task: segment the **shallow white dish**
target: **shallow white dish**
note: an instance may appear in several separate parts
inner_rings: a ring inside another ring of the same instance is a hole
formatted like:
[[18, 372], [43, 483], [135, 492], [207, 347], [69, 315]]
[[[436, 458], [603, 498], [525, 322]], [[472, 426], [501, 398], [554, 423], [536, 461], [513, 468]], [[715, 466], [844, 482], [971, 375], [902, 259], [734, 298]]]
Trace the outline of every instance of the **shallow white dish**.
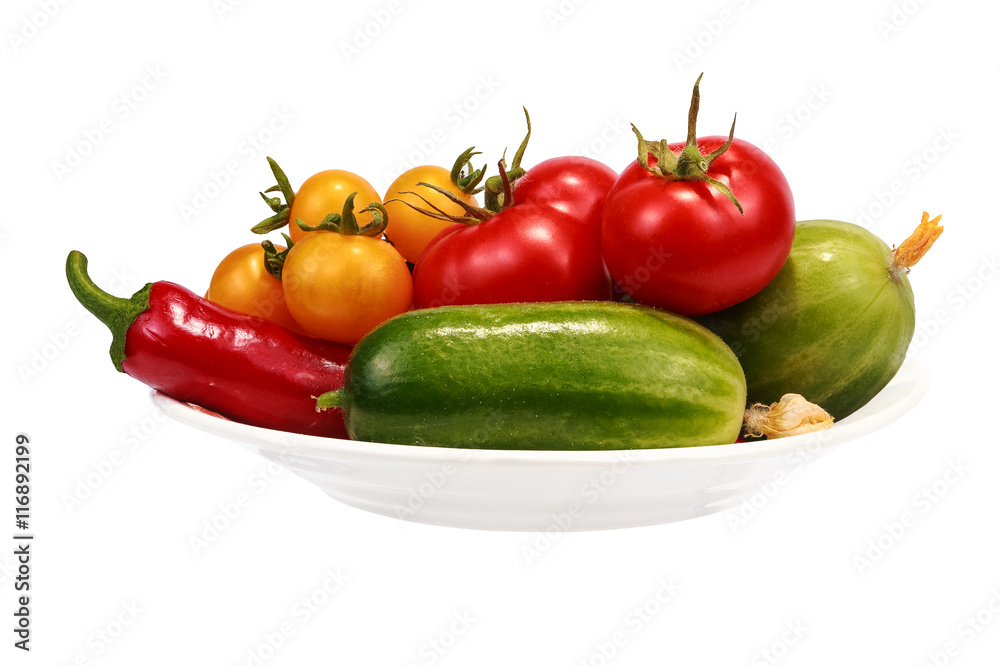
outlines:
[[285, 466], [345, 504], [372, 512], [427, 524], [476, 529], [527, 531], [584, 531], [652, 525], [693, 518], [730, 508], [750, 497], [777, 473], [816, 459], [835, 446], [873, 433], [902, 416], [922, 398], [929, 386], [929, 375], [923, 367], [907, 360], [891, 383], [866, 406], [826, 431], [782, 439], [689, 448], [606, 451], [506, 451], [425, 447], [361, 442], [295, 434], [245, 425], [218, 417], [154, 391], [151, 400], [175, 420], [237, 442]]

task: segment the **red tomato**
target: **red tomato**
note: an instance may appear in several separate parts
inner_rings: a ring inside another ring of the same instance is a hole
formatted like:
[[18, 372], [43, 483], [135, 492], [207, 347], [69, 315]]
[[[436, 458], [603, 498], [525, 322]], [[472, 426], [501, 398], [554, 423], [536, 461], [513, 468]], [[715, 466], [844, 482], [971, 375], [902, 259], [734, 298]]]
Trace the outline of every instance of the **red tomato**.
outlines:
[[[636, 160], [623, 171], [605, 200], [602, 224], [602, 248], [612, 279], [636, 301], [684, 315], [706, 314], [727, 308], [756, 294], [775, 277], [789, 256], [795, 228], [794, 205], [791, 190], [782, 172], [766, 154], [749, 143], [736, 139], [722, 154], [713, 154], [726, 143], [727, 137], [715, 136], [695, 139], [694, 123], [698, 105], [698, 91], [696, 82], [689, 119], [689, 143], [668, 144], [667, 148], [675, 155], [702, 162], [706, 169], [697, 169], [690, 180], [649, 171]], [[663, 160], [649, 158], [650, 167], [668, 163], [670, 155], [662, 153]], [[640, 152], [654, 151], [656, 144], [643, 142], [640, 136]], [[722, 192], [726, 187], [739, 202], [743, 211]]]
[[548, 159], [533, 166], [513, 184], [513, 197], [515, 204], [529, 201], [554, 207], [572, 216], [581, 223], [593, 228], [596, 234], [600, 234], [601, 214], [605, 198], [619, 175], [611, 168], [596, 160], [581, 156], [568, 156]]
[[594, 242], [593, 234], [580, 233], [580, 222], [569, 215], [553, 207], [527, 202], [511, 206], [477, 225], [445, 228], [422, 254], [414, 269], [414, 307], [423, 308], [454, 304], [475, 304], [572, 300], [609, 300], [611, 293], [611, 285], [602, 262], [599, 244]]
[[[671, 180], [649, 172], [636, 162], [625, 169], [606, 199], [603, 218], [602, 247], [611, 276], [635, 301], [686, 315], [713, 313], [754, 296], [778, 274], [789, 254], [794, 236], [794, 205], [790, 187], [776, 164], [754, 145], [735, 139], [729, 149], [711, 164], [708, 175], [726, 184], [742, 205], [744, 214], [709, 182]], [[707, 154], [725, 143], [727, 137], [710, 137], [698, 140], [699, 149]], [[683, 148], [683, 144], [670, 144], [672, 150]]]

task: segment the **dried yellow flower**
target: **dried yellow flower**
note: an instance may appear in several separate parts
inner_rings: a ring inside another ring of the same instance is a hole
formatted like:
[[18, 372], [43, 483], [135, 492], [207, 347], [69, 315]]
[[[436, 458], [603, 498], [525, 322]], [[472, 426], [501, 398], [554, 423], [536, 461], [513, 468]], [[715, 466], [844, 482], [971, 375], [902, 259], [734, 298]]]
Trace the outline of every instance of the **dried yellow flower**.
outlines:
[[889, 267], [890, 278], [896, 281], [925, 255], [943, 231], [943, 227], [939, 226], [941, 214], [930, 220], [928, 212], [923, 212], [920, 224], [912, 234], [897, 247], [893, 249]]
[[798, 394], [789, 393], [784, 395], [779, 401], [768, 406], [761, 403], [752, 404], [744, 413], [744, 436], [753, 437], [765, 437], [769, 439], [792, 436], [827, 429], [833, 425], [833, 417], [823, 409]]

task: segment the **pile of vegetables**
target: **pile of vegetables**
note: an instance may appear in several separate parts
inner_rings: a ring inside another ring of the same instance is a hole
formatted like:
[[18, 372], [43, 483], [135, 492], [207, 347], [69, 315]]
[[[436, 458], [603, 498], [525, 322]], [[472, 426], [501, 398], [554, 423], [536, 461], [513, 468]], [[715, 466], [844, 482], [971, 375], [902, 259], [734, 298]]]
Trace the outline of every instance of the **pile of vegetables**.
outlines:
[[622, 449], [727, 444], [748, 438], [789, 436], [829, 427], [869, 402], [899, 371], [915, 327], [914, 301], [907, 274], [943, 230], [926, 212], [915, 233], [894, 249], [860, 226], [832, 220], [795, 221], [793, 194], [781, 170], [761, 149], [734, 137], [735, 118], [727, 136], [696, 136], [701, 76], [694, 85], [684, 143], [646, 140], [636, 127], [637, 157], [620, 172], [590, 157], [558, 156], [522, 168], [532, 124], [509, 164], [501, 157], [495, 176], [473, 165], [475, 149], [464, 151], [450, 169], [429, 164], [403, 172], [382, 196], [362, 176], [338, 168], [315, 173], [294, 189], [278, 162], [267, 158], [277, 184], [260, 193], [272, 214], [251, 229], [258, 234], [280, 233], [283, 239], [244, 244], [221, 260], [203, 297], [174, 283], [154, 282], [127, 299], [106, 294], [89, 279], [85, 255], [71, 251], [65, 269], [76, 298], [113, 330], [111, 357], [117, 369], [179, 400], [247, 424], [307, 434], [416, 445], [524, 449]]

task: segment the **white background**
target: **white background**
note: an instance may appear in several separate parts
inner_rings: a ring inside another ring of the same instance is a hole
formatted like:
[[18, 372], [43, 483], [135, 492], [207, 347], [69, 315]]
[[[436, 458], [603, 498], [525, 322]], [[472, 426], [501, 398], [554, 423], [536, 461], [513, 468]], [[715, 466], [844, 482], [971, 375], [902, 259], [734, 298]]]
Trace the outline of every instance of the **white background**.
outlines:
[[[363, 664], [784, 664], [995, 664], [1000, 648], [1000, 545], [995, 510], [1000, 500], [995, 344], [997, 297], [996, 135], [997, 11], [995, 3], [850, 0], [811, 7], [788, 0], [667, 3], [637, 0], [485, 3], [382, 0], [348, 3], [186, 0], [168, 3], [7, 0], [3, 8], [2, 244], [5, 267], [3, 426], [0, 453], [0, 598], [0, 664], [255, 664]], [[256, 240], [248, 228], [269, 213], [256, 193], [272, 182], [264, 157], [275, 156], [296, 184], [318, 169], [356, 170], [382, 190], [404, 162], [449, 164], [471, 144], [491, 159], [520, 142], [526, 105], [535, 127], [525, 166], [558, 154], [585, 153], [620, 169], [636, 154], [631, 121], [649, 138], [682, 139], [691, 84], [703, 70], [701, 134], [723, 134], [738, 111], [737, 136], [766, 148], [786, 173], [795, 194], [798, 219], [830, 218], [862, 223], [892, 245], [907, 237], [924, 210], [944, 214], [942, 240], [910, 276], [916, 294], [919, 330], [909, 356], [930, 370], [933, 386], [919, 408], [891, 426], [805, 467], [782, 486], [745, 507], [678, 524], [547, 538], [424, 526], [376, 516], [334, 502], [290, 473], [271, 475], [264, 460], [226, 441], [157, 417], [143, 385], [115, 371], [107, 359], [108, 331], [74, 302], [62, 273], [69, 249], [87, 253], [95, 281], [123, 296], [163, 278], [203, 291], [215, 265], [231, 248]], [[32, 652], [14, 650], [13, 447], [18, 432], [30, 434], [33, 450]], [[191, 544], [242, 492], [251, 503], [200, 551]], [[280, 641], [274, 634], [287, 621], [295, 632]], [[324, 602], [304, 613], [303, 597]]]

